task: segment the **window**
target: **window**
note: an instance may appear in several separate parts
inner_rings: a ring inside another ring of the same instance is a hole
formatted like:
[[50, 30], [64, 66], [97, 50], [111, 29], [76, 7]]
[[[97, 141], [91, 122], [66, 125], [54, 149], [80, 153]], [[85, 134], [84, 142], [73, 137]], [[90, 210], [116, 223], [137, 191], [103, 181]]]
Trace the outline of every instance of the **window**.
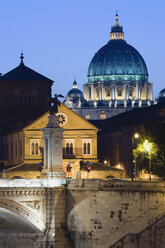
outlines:
[[58, 123], [60, 127], [66, 125], [68, 121], [68, 119], [66, 115], [67, 114], [62, 113], [58, 113], [56, 114], [57, 116], [57, 123]]
[[106, 114], [100, 114], [100, 119], [106, 119]]
[[30, 140], [30, 154], [34, 156], [39, 156], [40, 154], [39, 148], [40, 144], [40, 142], [37, 138], [36, 140], [34, 139], [35, 140]]
[[122, 96], [122, 88], [117, 88], [117, 90], [118, 96]]
[[129, 96], [132, 97], [133, 95], [133, 93], [134, 89], [132, 88], [130, 88], [129, 91]]
[[111, 93], [110, 95], [111, 91], [110, 88], [107, 88], [106, 91], [106, 96], [109, 97], [110, 97]]
[[11, 142], [11, 158], [13, 158], [13, 142]]
[[19, 154], [21, 158], [22, 155], [22, 140], [20, 140], [19, 143]]
[[88, 114], [86, 114], [85, 118], [88, 119], [90, 119], [90, 115]]
[[72, 139], [70, 140], [65, 140], [65, 150], [67, 155], [73, 155], [74, 153], [74, 140]]
[[83, 154], [90, 154], [90, 143], [84, 143], [83, 146]]
[[2, 109], [5, 110], [7, 105], [7, 96], [6, 95], [2, 95]]
[[15, 141], [15, 157], [17, 157], [17, 141]]
[[23, 91], [23, 95], [22, 93], [21, 98], [20, 105], [21, 103], [21, 108], [28, 109], [26, 108], [31, 108], [32, 106], [32, 98], [31, 94], [27, 91]]
[[83, 155], [90, 155], [92, 153], [91, 150], [91, 144], [92, 140], [90, 139], [86, 139], [82, 140], [82, 151]]

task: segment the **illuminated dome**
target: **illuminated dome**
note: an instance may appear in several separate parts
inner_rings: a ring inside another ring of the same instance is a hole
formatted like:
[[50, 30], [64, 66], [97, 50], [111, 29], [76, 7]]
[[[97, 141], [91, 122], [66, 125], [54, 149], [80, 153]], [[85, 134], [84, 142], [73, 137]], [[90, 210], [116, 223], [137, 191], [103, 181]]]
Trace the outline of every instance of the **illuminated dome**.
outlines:
[[72, 88], [67, 94], [66, 99], [65, 97], [64, 103], [67, 107], [72, 108], [77, 108], [81, 107], [82, 103], [84, 100], [84, 96], [81, 90], [78, 89], [77, 82], [74, 80]]
[[118, 16], [116, 13], [116, 21], [114, 26], [112, 27], [110, 37], [110, 41], [97, 52], [92, 59], [89, 66], [87, 75], [88, 83], [96, 82], [121, 81], [135, 81], [148, 82], [148, 74], [147, 67], [144, 60], [138, 51], [124, 41], [124, 37], [123, 28], [119, 24], [118, 20]]
[[67, 93], [67, 96], [73, 98], [77, 97], [75, 98], [79, 97], [77, 98], [83, 98], [83, 94], [81, 90], [79, 90], [77, 86], [77, 82], [74, 80], [72, 89]]

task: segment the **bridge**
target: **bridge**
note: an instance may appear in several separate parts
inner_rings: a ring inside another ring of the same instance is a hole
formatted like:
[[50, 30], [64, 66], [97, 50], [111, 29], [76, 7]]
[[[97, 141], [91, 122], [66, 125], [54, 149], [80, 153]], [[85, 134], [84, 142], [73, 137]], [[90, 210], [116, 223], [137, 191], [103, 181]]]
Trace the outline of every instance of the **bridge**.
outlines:
[[[161, 235], [165, 228], [164, 220], [165, 216], [165, 182], [137, 182], [114, 180], [108, 180], [90, 179], [68, 180], [63, 182], [63, 186], [58, 185], [58, 180], [49, 179], [12, 179], [14, 180], [0, 179], [0, 247], [33, 248], [33, 247], [44, 248], [73, 248], [107, 248], [111, 247], [116, 248], [124, 247], [129, 248], [146, 247], [165, 247], [165, 237]], [[159, 246], [155, 246], [158, 242], [155, 238], [155, 233], [159, 238]], [[162, 242], [160, 246], [160, 237]]]

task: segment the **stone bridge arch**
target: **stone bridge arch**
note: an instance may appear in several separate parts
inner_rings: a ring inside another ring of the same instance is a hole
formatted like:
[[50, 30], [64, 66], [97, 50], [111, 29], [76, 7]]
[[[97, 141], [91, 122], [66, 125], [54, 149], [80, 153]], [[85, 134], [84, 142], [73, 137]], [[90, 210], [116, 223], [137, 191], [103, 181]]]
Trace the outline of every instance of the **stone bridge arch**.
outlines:
[[[21, 229], [25, 229], [23, 232], [27, 229], [30, 233], [30, 228], [32, 232], [43, 232], [45, 229], [45, 225], [43, 221], [41, 220], [39, 215], [35, 214], [34, 213], [34, 212], [29, 210], [29, 209], [24, 206], [20, 204], [15, 201], [8, 199], [0, 198], [0, 218], [1, 220], [5, 219], [7, 224], [8, 223], [13, 224], [13, 231], [16, 231], [19, 229], [19, 225], [23, 228]], [[1, 225], [0, 228], [1, 230]], [[15, 221], [15, 225], [14, 223]]]
[[156, 184], [147, 182], [143, 183], [139, 182], [101, 182], [100, 185], [86, 185], [76, 186], [72, 185], [68, 188], [67, 197], [68, 195], [67, 204], [67, 221], [68, 229], [73, 240], [76, 248], [80, 247], [83, 248], [87, 247], [90, 248], [108, 248], [123, 237], [129, 233], [139, 233], [165, 214], [165, 203], [164, 184], [162, 183]]

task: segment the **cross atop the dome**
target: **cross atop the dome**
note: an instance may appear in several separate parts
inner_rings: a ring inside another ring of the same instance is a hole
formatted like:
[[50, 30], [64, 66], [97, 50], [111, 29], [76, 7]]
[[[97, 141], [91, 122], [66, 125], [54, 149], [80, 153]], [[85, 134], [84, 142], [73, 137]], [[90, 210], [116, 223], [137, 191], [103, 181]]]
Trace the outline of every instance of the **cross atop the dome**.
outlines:
[[115, 26], [120, 26], [118, 19], [118, 11], [116, 11], [115, 20], [116, 18], [115, 22]]

